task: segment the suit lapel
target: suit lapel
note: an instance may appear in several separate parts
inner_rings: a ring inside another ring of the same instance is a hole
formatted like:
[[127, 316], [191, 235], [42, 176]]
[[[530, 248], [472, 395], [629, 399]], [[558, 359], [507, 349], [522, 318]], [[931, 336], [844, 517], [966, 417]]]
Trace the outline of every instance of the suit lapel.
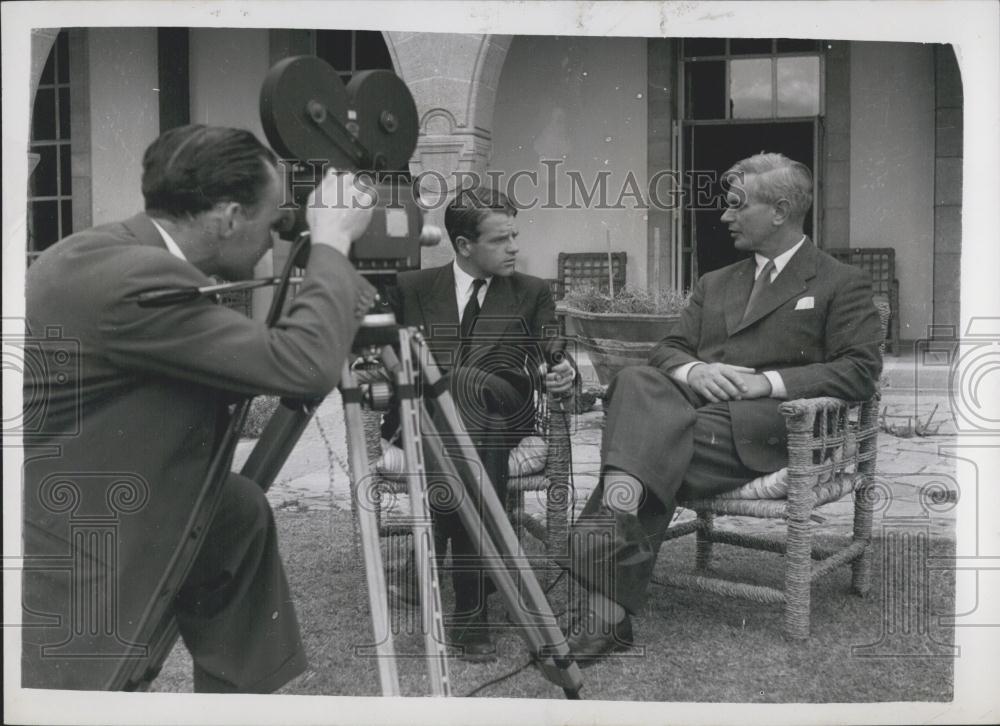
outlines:
[[766, 316], [793, 297], [807, 290], [807, 281], [816, 275], [816, 248], [808, 237], [801, 247], [771, 284], [761, 292], [755, 306], [754, 312], [739, 323], [733, 332], [738, 332]]
[[455, 280], [451, 262], [437, 269], [430, 286], [424, 288], [419, 291], [419, 298], [425, 325], [429, 329], [429, 325], [458, 325], [459, 321], [455, 291]]
[[503, 334], [516, 320], [518, 301], [514, 292], [510, 279], [505, 277], [495, 276], [488, 288], [474, 332], [474, 336], [485, 334], [493, 336]]
[[754, 275], [756, 264], [752, 256], [737, 266], [727, 287], [727, 292], [725, 297], [724, 310], [727, 334], [731, 336], [739, 329], [754, 280]]

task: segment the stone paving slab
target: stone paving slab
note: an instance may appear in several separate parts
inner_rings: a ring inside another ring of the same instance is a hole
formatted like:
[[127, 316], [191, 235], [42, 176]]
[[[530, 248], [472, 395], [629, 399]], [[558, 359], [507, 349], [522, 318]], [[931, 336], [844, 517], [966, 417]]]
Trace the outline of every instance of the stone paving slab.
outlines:
[[[876, 513], [876, 528], [885, 519], [907, 518], [912, 521], [925, 520], [934, 532], [946, 537], [954, 537], [954, 503], [947, 492], [957, 490], [954, 481], [954, 460], [938, 453], [956, 442], [955, 428], [947, 395], [925, 396], [924, 400], [914, 401], [913, 396], [888, 393], [883, 400], [888, 424], [894, 426], [917, 413], [924, 422], [937, 405], [934, 421], [942, 423], [936, 435], [904, 437], [883, 433], [879, 436], [878, 483], [882, 498]], [[294, 509], [300, 511], [350, 507], [345, 431], [339, 392], [325, 399], [267, 496], [273, 507]], [[575, 508], [578, 512], [597, 482], [600, 465], [600, 448], [603, 416], [599, 409], [576, 417], [572, 431]], [[849, 498], [828, 505], [820, 511], [825, 521], [816, 525], [819, 531], [849, 531], [853, 517], [853, 504]], [[719, 519], [719, 526], [743, 531], [776, 532], [781, 530], [782, 522], [746, 517], [727, 517]], [[239, 467], [253, 446], [254, 441], [243, 441], [238, 447], [235, 467]], [[530, 496], [525, 506], [537, 512], [544, 511], [544, 498]], [[678, 514], [680, 521], [694, 516], [685, 509]], [[406, 496], [396, 501], [397, 506], [406, 506]]]

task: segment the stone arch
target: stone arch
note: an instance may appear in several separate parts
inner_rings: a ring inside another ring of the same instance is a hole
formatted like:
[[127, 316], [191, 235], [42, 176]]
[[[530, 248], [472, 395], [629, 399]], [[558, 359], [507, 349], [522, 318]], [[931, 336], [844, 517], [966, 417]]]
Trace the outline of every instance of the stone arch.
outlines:
[[[435, 182], [421, 188], [429, 208], [429, 221], [442, 227], [444, 205], [453, 192], [456, 172], [485, 173], [492, 147], [492, 129], [497, 86], [512, 36], [494, 35], [387, 32], [385, 38], [396, 72], [407, 84], [414, 98], [421, 121], [417, 147], [410, 164], [413, 175], [427, 174]], [[439, 264], [451, 258], [450, 245], [443, 241], [438, 246], [423, 249], [423, 265]], [[453, 183], [440, 184], [441, 177]]]

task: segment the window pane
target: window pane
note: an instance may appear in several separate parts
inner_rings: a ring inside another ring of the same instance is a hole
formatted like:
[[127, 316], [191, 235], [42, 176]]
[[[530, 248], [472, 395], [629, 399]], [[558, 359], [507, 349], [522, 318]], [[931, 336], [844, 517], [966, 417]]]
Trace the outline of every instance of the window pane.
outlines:
[[777, 39], [777, 53], [802, 52], [810, 52], [819, 51], [820, 41], [816, 40], [802, 39]]
[[61, 218], [62, 226], [60, 238], [68, 236], [72, 231], [72, 200], [65, 200], [60, 202], [61, 210]]
[[356, 66], [355, 70], [380, 69], [393, 69], [392, 63], [382, 33], [378, 31], [357, 31], [355, 37], [356, 47], [355, 56]]
[[778, 116], [810, 116], [819, 114], [819, 57], [806, 57], [782, 58], [777, 60], [777, 82]]
[[57, 81], [60, 83], [69, 83], [69, 66], [68, 33], [65, 31], [61, 31], [57, 37], [56, 47], [58, 51], [57, 68]]
[[70, 139], [70, 99], [69, 88], [58, 88], [59, 100], [59, 139]]
[[688, 38], [683, 40], [684, 56], [688, 57], [720, 55], [725, 55], [725, 38]]
[[772, 116], [772, 59], [754, 59], [752, 60], [733, 60], [730, 65], [730, 109], [732, 118], [763, 118]]
[[41, 251], [58, 240], [58, 224], [57, 219], [58, 203], [54, 201], [30, 202], [28, 238], [28, 250]]
[[60, 195], [65, 196], [71, 195], [72, 191], [71, 156], [69, 145], [59, 145], [59, 152], [60, 180]]
[[730, 39], [730, 51], [732, 55], [755, 54], [770, 54], [772, 51], [772, 39]]
[[56, 180], [57, 168], [56, 146], [42, 146], [40, 147], [32, 147], [31, 152], [40, 154], [40, 160], [29, 181], [29, 193], [32, 197], [47, 196], [55, 196], [57, 192]]
[[54, 83], [54, 62], [55, 44], [54, 44], [48, 55], [40, 80], [40, 84], [46, 84], [50, 85]]
[[38, 89], [34, 105], [32, 119], [32, 140], [51, 140], [55, 138], [55, 91], [51, 89]]
[[317, 55], [328, 62], [338, 71], [351, 72], [351, 30], [319, 30], [316, 36]]
[[691, 119], [725, 119], [725, 61], [685, 62], [686, 76], [686, 116]]

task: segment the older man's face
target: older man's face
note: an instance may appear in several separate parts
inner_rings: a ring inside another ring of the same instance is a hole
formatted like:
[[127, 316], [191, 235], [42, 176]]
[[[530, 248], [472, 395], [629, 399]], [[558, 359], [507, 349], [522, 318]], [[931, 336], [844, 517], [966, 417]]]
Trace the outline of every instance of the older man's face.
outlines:
[[728, 228], [736, 249], [743, 251], [760, 251], [779, 228], [775, 219], [775, 208], [772, 204], [758, 201], [752, 191], [754, 185], [746, 183], [753, 179], [749, 177], [738, 184], [734, 184], [727, 195], [727, 208], [720, 219]]

